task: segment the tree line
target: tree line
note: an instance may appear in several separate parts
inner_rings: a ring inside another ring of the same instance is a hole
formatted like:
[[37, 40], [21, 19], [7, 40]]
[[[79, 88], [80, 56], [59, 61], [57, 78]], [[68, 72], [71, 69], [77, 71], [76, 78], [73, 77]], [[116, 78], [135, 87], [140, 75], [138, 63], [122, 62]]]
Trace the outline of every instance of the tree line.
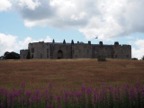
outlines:
[[0, 57], [0, 59], [20, 59], [20, 54], [19, 54], [15, 52], [7, 52], [9, 51], [5, 52], [3, 56]]
[[[0, 56], [0, 59], [20, 59], [20, 54], [17, 53], [12, 51], [13, 52], [10, 52], [6, 51], [3, 56]], [[132, 60], [138, 60], [138, 58], [132, 58]], [[141, 60], [144, 60], [144, 56], [142, 56]], [[102, 58], [101, 57], [97, 59], [100, 59], [101, 62], [101, 59], [103, 60], [103, 58]], [[29, 58], [29, 57], [30, 56], [26, 57]], [[29, 55], [29, 54], [28, 53], [28, 55]], [[104, 60], [104, 61], [105, 61], [106, 60]]]

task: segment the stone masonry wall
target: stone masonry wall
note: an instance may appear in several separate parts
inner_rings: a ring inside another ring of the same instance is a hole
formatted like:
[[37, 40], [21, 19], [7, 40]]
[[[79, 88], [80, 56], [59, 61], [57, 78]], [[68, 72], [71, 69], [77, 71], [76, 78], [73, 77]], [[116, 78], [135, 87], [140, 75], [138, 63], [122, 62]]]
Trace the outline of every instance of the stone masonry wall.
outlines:
[[20, 50], [20, 58], [22, 59], [26, 59], [28, 55], [28, 50]]
[[95, 44], [87, 43], [89, 44], [83, 43], [77, 43], [73, 44], [69, 43], [51, 43], [38, 42], [34, 43], [30, 43], [29, 46], [28, 50], [21, 50], [20, 53], [22, 59], [26, 58], [26, 55], [29, 51], [30, 55], [30, 58], [39, 59], [59, 59], [63, 58], [67, 59], [74, 58], [98, 58], [99, 56], [103, 56], [107, 58], [114, 58], [127, 59], [131, 59], [131, 46], [129, 45], [119, 45], [119, 43], [115, 43], [114, 45], [103, 45], [103, 44], [101, 41], [99, 44]]

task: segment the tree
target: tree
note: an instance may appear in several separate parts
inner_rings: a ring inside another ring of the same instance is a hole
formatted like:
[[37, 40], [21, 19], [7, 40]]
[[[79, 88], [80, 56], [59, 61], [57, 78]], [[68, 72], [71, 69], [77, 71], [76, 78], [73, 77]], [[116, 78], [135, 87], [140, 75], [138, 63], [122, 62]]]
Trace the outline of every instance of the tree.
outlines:
[[138, 58], [132, 58], [132, 60], [138, 60]]
[[4, 59], [20, 59], [20, 55], [18, 53], [14, 52], [5, 52], [4, 55]]
[[144, 56], [143, 55], [142, 60], [144, 60]]
[[99, 55], [97, 59], [99, 61], [103, 61], [101, 62], [107, 61], [105, 56], [101, 55]]
[[9, 55], [10, 52], [6, 51], [4, 54], [4, 57], [7, 57], [5, 56]]
[[0, 56], [0, 60], [3, 60], [4, 58], [4, 56]]

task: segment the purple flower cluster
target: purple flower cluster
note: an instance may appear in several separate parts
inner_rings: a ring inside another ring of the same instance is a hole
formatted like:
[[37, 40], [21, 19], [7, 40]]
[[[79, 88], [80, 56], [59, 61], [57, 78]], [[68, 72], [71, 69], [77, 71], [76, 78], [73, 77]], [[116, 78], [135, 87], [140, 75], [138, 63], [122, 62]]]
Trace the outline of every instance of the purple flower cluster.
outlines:
[[43, 92], [39, 90], [31, 91], [32, 90], [27, 90], [25, 89], [25, 85], [23, 82], [20, 89], [14, 89], [10, 90], [2, 88], [0, 88], [0, 108], [144, 108], [144, 85], [140, 84], [133, 85], [115, 86], [102, 86], [98, 88], [98, 87], [95, 88], [87, 87], [83, 85], [81, 89], [76, 91], [64, 91], [60, 94], [62, 95], [56, 95], [52, 93], [51, 89], [47, 89]]

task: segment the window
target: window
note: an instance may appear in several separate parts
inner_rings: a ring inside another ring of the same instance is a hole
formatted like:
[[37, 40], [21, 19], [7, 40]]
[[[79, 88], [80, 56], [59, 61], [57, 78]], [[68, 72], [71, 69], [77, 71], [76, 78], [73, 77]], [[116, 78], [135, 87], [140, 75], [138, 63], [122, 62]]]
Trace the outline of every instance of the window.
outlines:
[[31, 52], [34, 53], [34, 48], [33, 49], [32, 47]]
[[40, 54], [40, 58], [43, 58], [42, 54]]
[[129, 55], [126, 55], [127, 58], [129, 58]]
[[74, 54], [74, 50], [72, 50], [72, 54]]
[[32, 53], [31, 58], [34, 58], [34, 55]]
[[59, 50], [57, 54], [57, 58], [60, 59], [64, 58], [63, 57], [63, 51], [61, 50]]
[[89, 53], [89, 49], [87, 49], [87, 53]]
[[47, 49], [47, 55], [49, 53], [49, 49]]
[[49, 58], [49, 49], [47, 49], [47, 58]]

